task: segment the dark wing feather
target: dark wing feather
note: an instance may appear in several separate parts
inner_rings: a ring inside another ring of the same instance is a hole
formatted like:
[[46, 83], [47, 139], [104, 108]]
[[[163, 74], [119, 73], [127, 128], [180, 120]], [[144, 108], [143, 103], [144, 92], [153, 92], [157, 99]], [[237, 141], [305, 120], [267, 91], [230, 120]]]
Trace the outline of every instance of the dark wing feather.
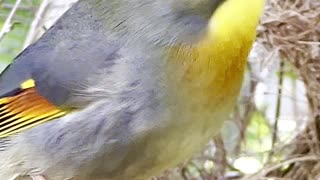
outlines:
[[[90, 12], [90, 8], [86, 8], [80, 7], [86, 4], [77, 3], [51, 28], [35, 43], [22, 52], [6, 70], [1, 74], [0, 79], [0, 137], [4, 137], [55, 118], [65, 114], [67, 110], [80, 108], [92, 101], [94, 96], [90, 96], [84, 100], [80, 100], [85, 92], [85, 87], [95, 82], [87, 82], [99, 71], [110, 68], [107, 64], [115, 60], [118, 47], [115, 43], [109, 40], [107, 33], [102, 31], [102, 22], [99, 21], [99, 17], [93, 16], [94, 12]], [[30, 79], [35, 82], [34, 87], [22, 88], [22, 84]]]

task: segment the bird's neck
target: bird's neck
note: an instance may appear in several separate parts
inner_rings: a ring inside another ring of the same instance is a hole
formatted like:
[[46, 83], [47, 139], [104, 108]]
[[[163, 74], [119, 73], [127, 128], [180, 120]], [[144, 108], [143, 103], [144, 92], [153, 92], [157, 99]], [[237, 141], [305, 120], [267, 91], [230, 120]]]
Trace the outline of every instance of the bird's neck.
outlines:
[[252, 7], [248, 9], [247, 0], [230, 0], [223, 3], [216, 11], [208, 24], [207, 33], [202, 40], [194, 45], [188, 47], [184, 46], [173, 47], [170, 54], [174, 56], [170, 58], [170, 74], [174, 74], [178, 79], [171, 79], [173, 90], [178, 92], [182, 99], [188, 99], [192, 98], [201, 103], [214, 106], [227, 98], [236, 99], [239, 93], [241, 86], [246, 62], [248, 55], [256, 36], [256, 27], [258, 26], [259, 18], [263, 9], [264, 0], [249, 0]]

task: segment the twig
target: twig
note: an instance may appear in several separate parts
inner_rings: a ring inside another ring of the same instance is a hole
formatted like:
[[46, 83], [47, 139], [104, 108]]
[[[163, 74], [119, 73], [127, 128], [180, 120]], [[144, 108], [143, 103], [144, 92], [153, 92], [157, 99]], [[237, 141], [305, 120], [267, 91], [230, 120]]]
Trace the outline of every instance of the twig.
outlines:
[[43, 1], [40, 6], [31, 25], [31, 26], [26, 39], [24, 44], [23, 49], [24, 49], [32, 43], [35, 37], [36, 33], [36, 31], [39, 25], [43, 15], [47, 8], [50, 1], [51, 0], [43, 0]]
[[2, 30], [1, 28], [0, 37], [0, 41], [2, 40], [5, 35], [9, 32], [10, 32], [10, 31], [12, 27], [12, 20], [22, 0], [16, 0], [16, 2], [9, 15], [4, 24]]
[[[284, 73], [284, 63], [283, 59], [280, 63], [280, 67], [279, 80], [278, 94], [276, 108], [276, 117], [275, 122], [273, 127], [272, 142], [272, 149], [274, 149], [278, 138], [278, 125], [281, 112], [282, 96]], [[274, 151], [270, 151], [269, 158], [270, 161], [274, 153]]]
[[[244, 103], [240, 104], [241, 105], [236, 106], [235, 115], [236, 116], [235, 119], [237, 120], [240, 131], [240, 137], [235, 147], [234, 153], [238, 155], [240, 152], [241, 147], [241, 143], [245, 142], [246, 136], [246, 132], [252, 116], [254, 111], [256, 110], [254, 103], [254, 96], [258, 82], [259, 81], [255, 80], [252, 70], [251, 64], [247, 64], [249, 65], [247, 66], [250, 73], [249, 91], [248, 96], [244, 96], [243, 99], [244, 99]], [[242, 115], [240, 109], [241, 107], [244, 111], [244, 113]]]
[[301, 157], [290, 159], [287, 160], [272, 166], [271, 167], [262, 169], [260, 173], [257, 173], [257, 174], [250, 177], [245, 177], [246, 180], [254, 180], [259, 179], [266, 176], [268, 173], [280, 168], [286, 165], [288, 165], [294, 163], [300, 162], [313, 161], [319, 161], [320, 159], [320, 157], [316, 156], [304, 156], [302, 157]]
[[215, 176], [219, 179], [219, 178], [224, 177], [224, 176], [226, 169], [227, 164], [227, 160], [226, 158], [227, 154], [226, 150], [224, 146], [224, 142], [221, 136], [221, 134], [219, 134], [214, 138], [214, 142], [216, 146], [216, 151], [214, 155], [215, 157], [215, 163], [217, 166], [215, 171], [214, 172]]
[[[34, 9], [36, 7], [32, 6], [28, 6], [20, 5], [18, 8], [18, 10], [26, 11], [30, 11]], [[10, 4], [2, 4], [2, 8], [5, 9], [10, 9], [11, 10], [12, 9], [14, 5]], [[0, 2], [1, 4], [1, 0]]]

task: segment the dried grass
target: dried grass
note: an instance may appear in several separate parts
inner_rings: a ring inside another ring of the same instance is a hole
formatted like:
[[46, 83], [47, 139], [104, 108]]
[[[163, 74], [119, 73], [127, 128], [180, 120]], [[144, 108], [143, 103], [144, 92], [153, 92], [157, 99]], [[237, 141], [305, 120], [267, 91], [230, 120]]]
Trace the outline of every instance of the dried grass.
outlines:
[[[287, 159], [280, 162], [273, 162], [272, 169], [269, 165], [259, 173], [251, 177], [251, 179], [264, 179], [264, 177], [274, 177], [284, 179], [300, 180], [307, 179], [320, 179], [320, 140], [320, 59], [320, 0], [270, 0], [266, 9], [265, 15], [262, 19], [261, 28], [259, 35], [259, 41], [265, 45], [271, 51], [278, 51], [283, 61], [287, 61], [294, 65], [296, 71], [304, 82], [307, 89], [307, 95], [311, 111], [310, 122], [304, 131], [299, 134], [287, 148], [289, 148], [289, 154], [285, 155]], [[313, 157], [309, 159], [306, 157]]]

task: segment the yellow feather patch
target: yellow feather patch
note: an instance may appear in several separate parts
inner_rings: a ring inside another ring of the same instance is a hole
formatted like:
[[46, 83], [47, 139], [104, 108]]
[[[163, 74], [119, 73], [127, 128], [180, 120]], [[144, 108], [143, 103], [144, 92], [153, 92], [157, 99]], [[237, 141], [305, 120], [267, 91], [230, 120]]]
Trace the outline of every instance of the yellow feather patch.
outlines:
[[39, 94], [34, 87], [34, 80], [29, 80], [21, 85], [21, 92], [14, 96], [2, 98], [0, 100], [0, 138], [9, 136], [22, 131], [28, 129], [37, 125], [65, 115], [66, 113], [52, 104]]
[[212, 17], [209, 24], [209, 34], [210, 38], [214, 41], [218, 38], [218, 39], [222, 39], [226, 41], [237, 41], [241, 38], [248, 38], [253, 39], [255, 38], [256, 30], [259, 20], [264, 8], [265, 0], [228, 0], [221, 4], [221, 5], [215, 12]]
[[33, 87], [35, 87], [35, 81], [32, 79], [30, 79], [26, 81], [21, 84], [20, 88], [23, 89], [27, 89]]

